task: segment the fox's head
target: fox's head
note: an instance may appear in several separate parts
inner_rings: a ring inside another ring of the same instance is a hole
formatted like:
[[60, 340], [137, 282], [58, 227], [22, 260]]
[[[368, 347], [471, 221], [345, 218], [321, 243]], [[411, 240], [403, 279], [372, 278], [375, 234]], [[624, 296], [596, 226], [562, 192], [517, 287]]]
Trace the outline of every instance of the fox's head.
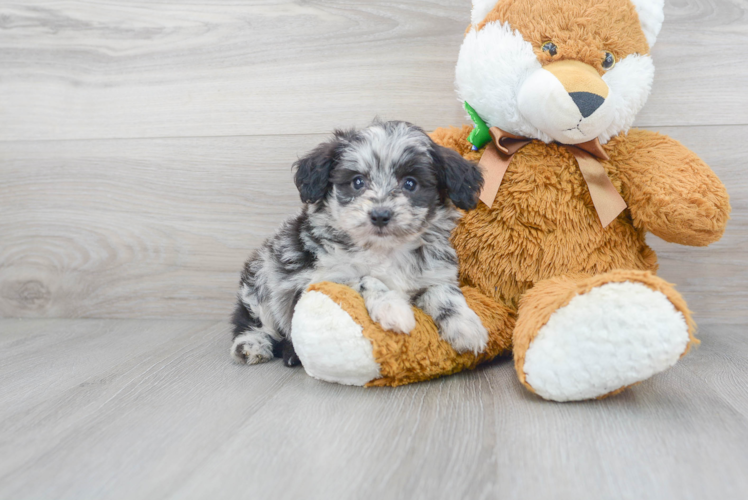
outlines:
[[496, 126], [508, 132], [548, 142], [557, 141], [566, 144], [578, 144], [597, 138], [603, 143], [619, 133], [628, 129], [649, 95], [654, 75], [654, 67], [649, 52], [662, 25], [664, 0], [497, 0], [473, 0], [472, 21], [461, 48], [456, 69], [456, 85], [460, 99], [468, 103], [489, 126]]

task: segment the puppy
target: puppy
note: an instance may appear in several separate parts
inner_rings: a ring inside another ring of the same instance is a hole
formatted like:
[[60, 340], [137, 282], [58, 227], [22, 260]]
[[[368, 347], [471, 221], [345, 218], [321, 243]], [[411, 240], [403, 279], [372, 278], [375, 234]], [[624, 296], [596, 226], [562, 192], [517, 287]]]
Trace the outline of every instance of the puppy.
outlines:
[[281, 353], [287, 367], [299, 364], [292, 345], [291, 321], [296, 302], [311, 283], [330, 281], [351, 286], [362, 295], [371, 318], [386, 329], [406, 334], [416, 326], [412, 305], [419, 307], [433, 318], [442, 337], [459, 352], [484, 350], [489, 336], [479, 318], [468, 306], [458, 284], [458, 266], [456, 254], [450, 243], [450, 235], [460, 215], [456, 207], [466, 210], [475, 208], [483, 180], [478, 168], [453, 151], [435, 144], [421, 129], [406, 122], [375, 122], [364, 130], [336, 131], [333, 138], [296, 162], [295, 182], [305, 205], [299, 215], [289, 220], [246, 262], [241, 278], [238, 302], [233, 318], [234, 338], [231, 354], [236, 360], [250, 364], [264, 362]]

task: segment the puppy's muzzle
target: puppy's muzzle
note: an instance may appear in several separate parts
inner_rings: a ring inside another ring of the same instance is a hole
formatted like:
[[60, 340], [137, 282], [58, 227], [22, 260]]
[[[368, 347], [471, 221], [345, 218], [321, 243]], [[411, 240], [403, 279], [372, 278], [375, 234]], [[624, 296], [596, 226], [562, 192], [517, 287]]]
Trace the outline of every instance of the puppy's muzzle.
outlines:
[[390, 221], [392, 217], [392, 212], [390, 209], [378, 207], [371, 210], [369, 214], [371, 222], [374, 226], [382, 228], [386, 226]]

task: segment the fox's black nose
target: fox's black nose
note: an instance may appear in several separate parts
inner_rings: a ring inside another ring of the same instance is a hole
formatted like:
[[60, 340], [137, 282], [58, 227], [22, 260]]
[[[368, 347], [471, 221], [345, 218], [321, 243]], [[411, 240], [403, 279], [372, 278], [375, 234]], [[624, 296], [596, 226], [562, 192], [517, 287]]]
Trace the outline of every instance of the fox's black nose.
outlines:
[[392, 211], [388, 209], [384, 208], [375, 208], [370, 211], [370, 219], [373, 225], [379, 227], [383, 227], [387, 225], [390, 221], [392, 216]]
[[588, 92], [571, 92], [569, 95], [577, 106], [584, 118], [591, 116], [604, 102], [605, 98], [596, 94]]

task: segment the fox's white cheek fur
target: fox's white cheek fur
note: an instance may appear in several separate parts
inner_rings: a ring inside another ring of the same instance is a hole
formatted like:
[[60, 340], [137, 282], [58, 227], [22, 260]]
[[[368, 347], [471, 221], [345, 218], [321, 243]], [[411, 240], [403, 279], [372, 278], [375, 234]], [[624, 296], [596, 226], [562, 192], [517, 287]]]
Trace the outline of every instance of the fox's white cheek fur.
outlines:
[[487, 25], [480, 31], [472, 30], [467, 34], [463, 42], [456, 67], [456, 88], [460, 100], [468, 102], [488, 124], [519, 135], [538, 138], [547, 142], [552, 140], [529, 123], [519, 112], [517, 103], [519, 90], [526, 79], [541, 67], [530, 43], [524, 40], [519, 32], [513, 31], [508, 24], [492, 23]]
[[577, 144], [589, 141], [595, 138], [608, 127], [614, 117], [613, 102], [610, 94], [603, 104], [591, 115], [584, 118], [581, 112], [559, 80], [552, 74], [544, 69], [540, 69], [530, 76], [521, 87], [518, 97], [518, 105], [520, 113], [533, 125], [558, 142], [565, 144]]
[[461, 48], [456, 69], [456, 87], [460, 99], [469, 103], [488, 124], [515, 134], [548, 142], [557, 141], [569, 144], [576, 144], [598, 138], [604, 144], [612, 137], [628, 130], [649, 96], [654, 75], [654, 66], [650, 56], [633, 54], [619, 61], [614, 68], [603, 75], [603, 79], [609, 87], [610, 93], [604, 104], [592, 115], [583, 120], [578, 109], [561, 85], [552, 74], [543, 70], [529, 42], [525, 41], [519, 31], [513, 31], [508, 24], [490, 23], [479, 31], [472, 29], [466, 36]]
[[632, 54], [618, 62], [615, 66], [602, 77], [611, 90], [610, 100], [613, 111], [613, 118], [611, 124], [598, 137], [603, 144], [621, 132], [627, 131], [631, 127], [636, 116], [646, 102], [650, 94], [654, 77], [654, 65], [652, 59], [649, 55]]
[[518, 107], [522, 116], [542, 130], [564, 130], [575, 127], [579, 122], [582, 116], [574, 102], [559, 80], [549, 72], [541, 69], [536, 71], [523, 83], [518, 94]]

